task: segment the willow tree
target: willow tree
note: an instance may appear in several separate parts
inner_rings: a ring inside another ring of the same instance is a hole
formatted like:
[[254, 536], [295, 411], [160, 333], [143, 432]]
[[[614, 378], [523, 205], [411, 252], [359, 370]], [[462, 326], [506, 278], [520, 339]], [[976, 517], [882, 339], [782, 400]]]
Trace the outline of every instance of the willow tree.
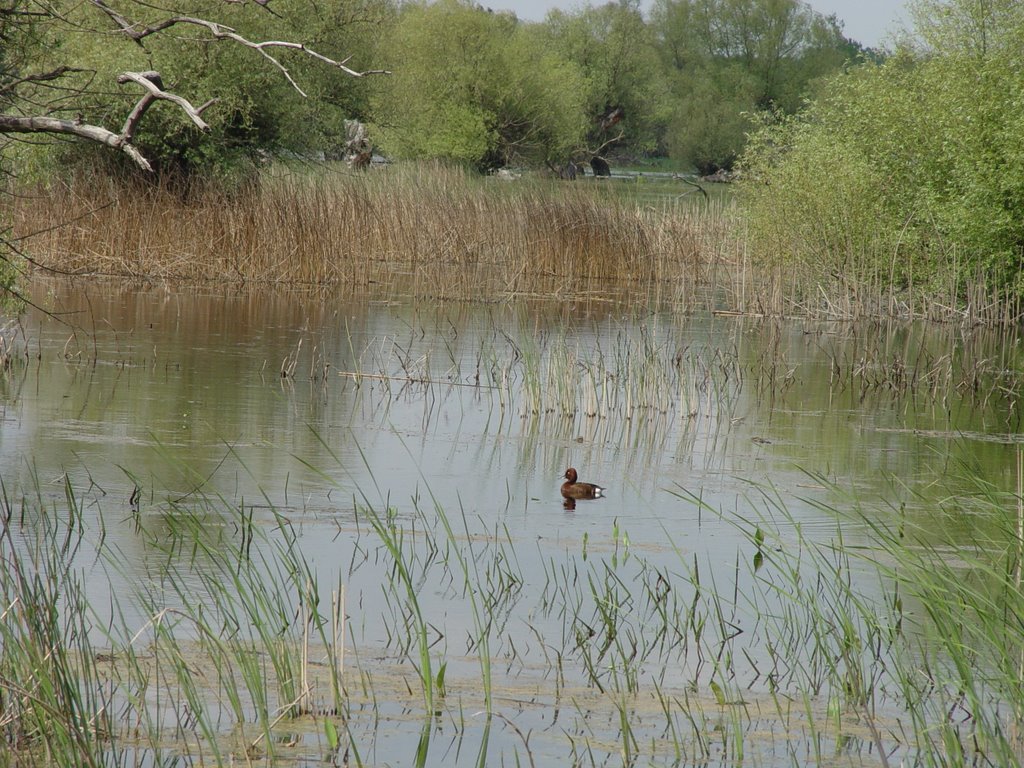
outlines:
[[833, 16], [822, 15], [800, 0], [656, 0], [652, 12], [652, 25], [670, 89], [673, 113], [665, 140], [673, 156], [695, 165], [703, 174], [732, 166], [743, 148], [753, 113], [767, 109], [791, 113], [800, 108], [812, 85], [822, 77], [833, 74], [861, 53], [860, 46], [844, 37], [839, 21]]
[[507, 13], [493, 13], [461, 0], [440, 0], [434, 3], [416, 2], [404, 5], [386, 45], [384, 59], [392, 70], [392, 76], [376, 81], [374, 98], [375, 132], [386, 152], [398, 157], [443, 159], [486, 169], [524, 162], [535, 163], [559, 159], [580, 142], [585, 120], [582, 108], [583, 90], [579, 70], [551, 50], [532, 26]]
[[841, 290], [882, 285], [887, 292], [925, 297], [941, 294], [946, 307], [979, 299], [979, 288], [1016, 300], [1024, 294], [1024, 115], [1024, 85], [1020, 42], [1024, 37], [1024, 11], [1017, 0], [928, 0], [915, 4], [920, 40], [877, 65], [862, 66], [834, 79], [816, 101], [797, 118], [770, 123], [757, 133], [745, 163], [748, 172], [751, 224], [758, 251], [804, 266], [823, 283], [838, 279]]
[[579, 68], [583, 77], [583, 92], [588, 123], [586, 148], [592, 152], [604, 150], [637, 154], [656, 151], [669, 115], [666, 91], [650, 26], [644, 20], [638, 0], [621, 0], [570, 12], [552, 10], [542, 23], [549, 47]]
[[[9, 0], [0, 10], [0, 160], [6, 184], [12, 186], [27, 167], [42, 167], [52, 173], [93, 154], [100, 158], [118, 158], [147, 177], [163, 172], [191, 174], [197, 167], [209, 172], [232, 164], [233, 158], [280, 145], [298, 151], [315, 136], [321, 141], [330, 125], [342, 122], [347, 85], [375, 71], [357, 67], [345, 47], [362, 39], [352, 32], [360, 20], [386, 14], [388, 2], [322, 3], [306, 0], [261, 0], [186, 0], [169, 9], [140, 0]], [[14, 296], [21, 254], [8, 235], [12, 222], [5, 220], [9, 206], [0, 206], [0, 295]], [[367, 46], [354, 45], [355, 52], [366, 54]]]

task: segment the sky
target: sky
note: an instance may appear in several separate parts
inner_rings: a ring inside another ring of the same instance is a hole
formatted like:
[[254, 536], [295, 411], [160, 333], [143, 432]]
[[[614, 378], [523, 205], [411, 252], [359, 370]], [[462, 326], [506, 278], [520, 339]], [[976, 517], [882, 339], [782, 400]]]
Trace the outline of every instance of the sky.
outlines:
[[[868, 46], [876, 46], [885, 41], [888, 33], [898, 31], [901, 26], [909, 26], [910, 19], [905, 7], [905, 0], [807, 0], [812, 8], [826, 15], [835, 14], [844, 24], [844, 32], [847, 37]], [[545, 0], [520, 0], [524, 2], [542, 2]]]
[[[846, 36], [868, 46], [876, 46], [885, 41], [887, 35], [909, 21], [905, 8], [905, 0], [806, 0], [812, 8], [826, 15], [835, 14], [843, 23]], [[513, 10], [519, 18], [532, 21], [540, 21], [551, 8], [570, 10], [588, 5], [603, 5], [604, 0], [504, 0], [481, 0], [481, 5], [498, 10]], [[648, 8], [651, 3], [647, 0], [642, 4]]]

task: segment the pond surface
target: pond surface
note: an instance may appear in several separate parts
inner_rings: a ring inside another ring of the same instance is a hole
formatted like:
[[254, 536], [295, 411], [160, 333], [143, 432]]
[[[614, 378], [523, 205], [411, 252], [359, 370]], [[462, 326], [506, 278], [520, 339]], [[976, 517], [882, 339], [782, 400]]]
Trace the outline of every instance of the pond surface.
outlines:
[[[249, 511], [270, 533], [283, 517], [294, 527], [302, 554], [326, 583], [346, 582], [351, 648], [415, 680], [415, 651], [394, 640], [398, 596], [382, 585], [395, 574], [365, 518], [367, 508], [397, 530], [436, 536], [470, 552], [478, 572], [514, 574], [517, 587], [490, 645], [503, 698], [493, 730], [456, 718], [436, 725], [430, 759], [420, 763], [423, 721], [406, 695], [354, 705], [350, 731], [368, 764], [475, 764], [481, 754], [498, 764], [528, 754], [545, 764], [620, 763], [627, 740], [608, 680], [623, 672], [599, 653], [601, 672], [588, 671], [586, 653], [565, 638], [601, 608], [595, 561], [626, 591], [657, 574], [682, 574], [692, 587], [697, 571], [722, 594], [755, 589], [753, 528], [771, 529], [777, 547], [804, 540], [833, 541], [847, 494], [935, 533], [938, 541], [1002, 522], [936, 513], [937, 505], [959, 492], [961, 466], [970, 466], [996, 488], [1013, 491], [1020, 419], [1017, 382], [1021, 353], [1015, 337], [949, 327], [854, 325], [650, 311], [602, 302], [429, 303], [367, 293], [334, 295], [77, 281], [36, 283], [31, 294], [50, 314], [30, 309], [22, 323], [30, 359], [1, 380], [0, 472], [8, 499], [40, 495], [57, 509], [72, 487], [88, 524], [118, 556], [118, 567], [86, 582], [97, 609], [139, 582], [161, 583], [151, 543], [129, 519], [158, 531], [179, 506], [199, 497]], [[747, 694], [747, 762], [788, 765], [820, 749], [798, 724], [782, 723], [776, 701], [765, 721], [756, 713], [765, 692], [757, 611], [735, 598], [730, 623], [749, 630], [748, 663], [733, 659], [725, 677]], [[449, 696], [478, 694], [473, 608], [445, 565], [436, 579], [425, 563], [415, 585], [437, 662], [448, 662]], [[631, 691], [672, 690], [677, 701], [717, 703], [709, 683], [723, 668], [697, 655], [658, 653], [637, 662]], [[633, 702], [638, 750], [649, 764], [679, 764], [659, 706]], [[607, 498], [566, 506], [558, 490], [568, 466], [607, 488]], [[869, 734], [850, 731], [826, 750], [838, 763], [876, 762]], [[682, 752], [714, 764], [743, 761], [725, 745]], [[642, 637], [649, 615], [636, 596], [624, 620]], [[842, 540], [854, 546], [872, 519], [845, 522]], [[571, 691], [576, 710], [557, 719], [560, 688]], [[580, 592], [575, 621], [551, 610]], [[445, 537], [436, 510], [452, 520], [457, 535]], [[875, 595], [885, 588], [865, 577], [864, 594]], [[790, 674], [794, 697], [807, 689]]]

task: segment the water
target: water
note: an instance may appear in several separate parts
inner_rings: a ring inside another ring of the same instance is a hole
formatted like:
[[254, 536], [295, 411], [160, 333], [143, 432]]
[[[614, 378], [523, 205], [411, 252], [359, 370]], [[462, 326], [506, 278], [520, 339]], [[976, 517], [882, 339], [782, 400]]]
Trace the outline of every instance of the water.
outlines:
[[[159, 531], [170, 505], [220, 498], [226, 510], [243, 504], [268, 531], [284, 517], [295, 527], [303, 554], [326, 583], [347, 582], [351, 643], [407, 680], [417, 674], [389, 640], [396, 597], [380, 599], [390, 571], [362, 511], [369, 507], [410, 531], [422, 530], [442, 508], [485, 571], [488, 545], [515, 556], [510, 569], [521, 581], [491, 642], [507, 714], [481, 737], [482, 725], [448, 714], [435, 725], [434, 759], [472, 763], [481, 748], [498, 760], [530, 752], [567, 764], [588, 753], [617, 755], [624, 739], [613, 697], [598, 694], [577, 658], [565, 657], [562, 686], [603, 702], [551, 721], [560, 700], [549, 663], [554, 648], [572, 649], [564, 620], [550, 608], [578, 588], [587, 611], [600, 591], [554, 574], [560, 565], [577, 574], [614, 573], [625, 591], [658, 573], [683, 575], [695, 566], [722, 591], [752, 589], [756, 579], [749, 522], [771, 516], [776, 493], [788, 513], [770, 520], [785, 545], [794, 529], [825, 542], [837, 537], [836, 519], [822, 508], [843, 505], [841, 488], [926, 527], [935, 527], [935, 503], [957, 492], [956, 467], [969, 462], [997, 487], [1012, 492], [1019, 416], [1015, 383], [1021, 352], [1014, 340], [951, 328], [888, 328], [651, 312], [600, 301], [430, 304], [363, 293], [324, 296], [296, 291], [254, 291], [222, 286], [191, 288], [77, 281], [40, 283], [33, 290], [52, 314], [30, 309], [23, 323], [31, 360], [1, 380], [0, 472], [9, 499], [36, 492], [59, 508], [68, 483], [83, 501], [83, 514], [119, 559], [119, 567], [87, 582], [92, 602], [101, 606], [139, 582], [161, 583], [153, 549], [130, 520]], [[479, 672], [471, 608], [450, 566], [424, 567], [417, 588], [439, 657], [450, 661], [450, 686], [480, 706], [471, 681]], [[708, 661], [687, 654], [666, 670], [663, 655], [637, 666], [643, 694], [633, 710], [641, 743], [668, 739], [649, 681], [678, 692], [700, 683], [691, 701], [713, 705]], [[410, 762], [422, 735], [415, 697], [397, 695], [394, 704], [357, 705], [386, 723], [357, 718], [353, 730], [380, 763]], [[778, 731], [798, 742], [802, 726], [784, 725], [774, 708], [764, 721], [751, 714], [746, 739], [762, 764], [790, 764], [793, 750], [780, 750]], [[753, 665], [737, 664], [730, 681], [749, 693], [748, 709], [761, 707], [759, 623], [736, 607]], [[566, 466], [607, 487], [607, 498], [566, 508], [557, 490]], [[650, 613], [635, 596], [622, 620], [643, 638]], [[864, 733], [831, 746], [862, 759], [874, 746]], [[946, 515], [938, 523], [973, 531], [988, 521]], [[864, 541], [862, 526], [851, 520], [843, 534], [848, 545]], [[736, 751], [724, 748], [704, 759], [731, 765]], [[648, 758], [669, 765], [678, 754], [658, 748]], [[879, 586], [866, 581], [863, 591], [877, 597]], [[229, 512], [212, 525], [234, 526]]]

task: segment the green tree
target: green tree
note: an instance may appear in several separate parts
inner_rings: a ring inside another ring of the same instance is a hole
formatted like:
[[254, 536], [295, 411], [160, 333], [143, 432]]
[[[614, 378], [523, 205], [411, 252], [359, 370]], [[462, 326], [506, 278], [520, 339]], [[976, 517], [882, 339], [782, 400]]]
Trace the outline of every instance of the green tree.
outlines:
[[745, 143], [747, 134], [751, 130], [758, 86], [757, 80], [741, 66], [717, 64], [691, 68], [674, 74], [672, 81], [675, 98], [673, 115], [665, 135], [665, 141], [670, 157], [682, 159], [694, 167], [701, 176], [732, 167]]
[[[4, 40], [22, 30], [17, 39], [17, 66], [6, 66], [0, 86], [0, 133], [75, 136], [92, 141], [97, 148], [116, 148], [135, 165], [158, 170], [211, 169], [256, 149], [304, 150], [340, 125], [346, 115], [329, 113], [330, 103], [308, 98], [308, 94], [335, 96], [354, 87], [361, 74], [345, 65], [346, 50], [334, 47], [352, 43], [360, 53], [369, 47], [359, 45], [354, 25], [345, 28], [341, 5], [321, 5], [311, 0], [280, 0], [271, 11], [264, 3], [192, 0], [167, 11], [147, 3], [125, 0], [115, 8], [103, 0], [38, 4], [17, 0], [12, 11], [0, 15]], [[374, 18], [388, 11], [382, 0], [379, 5], [362, 4], [359, 15]], [[82, 154], [82, 143], [60, 145], [61, 160]], [[323, 42], [325, 49], [314, 49], [312, 41]], [[159, 72], [159, 77], [137, 76], [146, 72]]]
[[942, 54], [961, 54], [976, 58], [985, 58], [1007, 46], [1020, 46], [1020, 38], [1015, 36], [1021, 28], [1024, 11], [1017, 0], [917, 0], [909, 5], [917, 33], [926, 50]]
[[487, 169], [509, 164], [556, 159], [578, 142], [583, 126], [581, 79], [577, 69], [546, 47], [536, 32], [509, 13], [493, 13], [459, 0], [442, 0], [436, 3], [412, 3], [404, 6], [387, 46], [386, 58], [394, 74], [378, 82], [373, 104], [376, 134], [385, 151], [398, 157], [446, 159]]
[[731, 166], [743, 148], [752, 115], [758, 110], [771, 109], [791, 113], [799, 109], [814, 82], [833, 73], [860, 53], [860, 47], [845, 38], [836, 17], [818, 14], [800, 0], [656, 0], [652, 12], [652, 26], [656, 31], [656, 44], [672, 90], [673, 113], [665, 137], [671, 153], [704, 173]]
[[[973, 281], [1018, 297], [1024, 288], [1021, 272], [1024, 244], [1024, 91], [1020, 41], [1024, 35], [1024, 15], [1017, 4], [958, 1], [919, 4], [918, 13], [931, 12], [922, 51], [903, 51], [878, 66], [864, 66], [838, 78], [799, 120], [767, 127], [759, 134], [745, 163], [751, 175], [750, 195], [753, 232], [760, 252], [786, 254], [819, 271], [841, 274], [846, 282], [860, 285], [881, 284], [896, 292], [914, 286], [966, 295], [966, 286]], [[962, 27], [965, 14], [975, 13], [985, 4], [991, 15]]]
[[[615, 149], [629, 153], [652, 152], [659, 148], [669, 113], [666, 87], [651, 31], [640, 12], [638, 0], [620, 0], [572, 13], [555, 10], [549, 13], [544, 23], [548, 45], [577, 66], [583, 74], [582, 90], [589, 124], [586, 137], [587, 148], [594, 150], [621, 135], [621, 140], [615, 142]], [[616, 111], [618, 119], [607, 119]]]
[[[99, 158], [115, 158], [154, 177], [154, 171], [185, 172], [226, 169], [236, 157], [247, 157], [259, 149], [305, 150], [320, 145], [335, 131], [348, 110], [361, 104], [353, 86], [364, 74], [346, 65], [346, 46], [359, 57], [373, 52], [372, 36], [364, 35], [357, 22], [387, 18], [390, 0], [338, 0], [324, 4], [313, 0], [277, 0], [272, 11], [260, 0], [191, 0], [167, 10], [139, 0], [119, 0], [114, 7], [105, 0], [39, 2], [35, 0], [9, 0], [0, 10], [0, 171], [5, 181], [4, 194], [36, 166], [50, 173]], [[0, 294], [15, 295], [20, 254], [8, 235], [12, 222], [6, 219], [8, 206], [0, 206]]]

